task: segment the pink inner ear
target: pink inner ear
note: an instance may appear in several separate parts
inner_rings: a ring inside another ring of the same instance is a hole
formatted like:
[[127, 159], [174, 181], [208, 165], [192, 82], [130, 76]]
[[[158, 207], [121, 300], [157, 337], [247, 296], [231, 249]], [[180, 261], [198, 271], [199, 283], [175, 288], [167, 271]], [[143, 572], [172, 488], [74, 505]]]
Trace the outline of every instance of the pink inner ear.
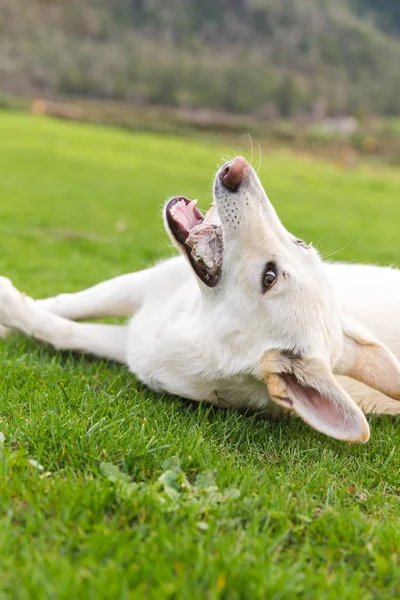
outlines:
[[[285, 381], [286, 387], [293, 404], [300, 405], [308, 412], [314, 413], [325, 421], [334, 423], [345, 420], [346, 415], [343, 406], [339, 405], [332, 400], [325, 397], [316, 389], [302, 385], [291, 375], [284, 375], [283, 378]], [[293, 396], [295, 399], [293, 402]]]
[[340, 389], [330, 388], [321, 392], [314, 388], [305, 386], [297, 381], [293, 375], [282, 374], [280, 376], [284, 382], [289, 400], [291, 401], [293, 410], [309, 424], [316, 429], [332, 437], [347, 441], [367, 441], [369, 434], [369, 428], [365, 418], [361, 411], [346, 395], [344, 391], [342, 396]]

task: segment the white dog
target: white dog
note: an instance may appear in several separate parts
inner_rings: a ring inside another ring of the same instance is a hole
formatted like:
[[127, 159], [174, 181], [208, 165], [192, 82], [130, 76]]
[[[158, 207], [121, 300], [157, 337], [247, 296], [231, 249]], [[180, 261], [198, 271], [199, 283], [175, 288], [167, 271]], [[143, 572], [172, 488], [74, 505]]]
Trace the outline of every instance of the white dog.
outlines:
[[[324, 264], [315, 249], [293, 236], [283, 227], [251, 166], [240, 156], [222, 167], [215, 178], [214, 205], [204, 218], [194, 202], [180, 196], [167, 201], [164, 211], [166, 229], [183, 256], [170, 259], [148, 270], [119, 277], [82, 292], [36, 301], [18, 292], [7, 278], [0, 279], [0, 323], [46, 342], [59, 349], [89, 353], [125, 363], [146, 385], [156, 390], [222, 406], [258, 409], [273, 415], [290, 409], [316, 429], [340, 440], [365, 443], [369, 436], [369, 425], [357, 403], [367, 401], [384, 411], [390, 406], [387, 396], [400, 401], [400, 366], [395, 356], [400, 357], [400, 271], [372, 266]], [[74, 320], [130, 315], [131, 319], [127, 326], [78, 323]], [[342, 382], [334, 375], [344, 375], [368, 386], [344, 378]]]

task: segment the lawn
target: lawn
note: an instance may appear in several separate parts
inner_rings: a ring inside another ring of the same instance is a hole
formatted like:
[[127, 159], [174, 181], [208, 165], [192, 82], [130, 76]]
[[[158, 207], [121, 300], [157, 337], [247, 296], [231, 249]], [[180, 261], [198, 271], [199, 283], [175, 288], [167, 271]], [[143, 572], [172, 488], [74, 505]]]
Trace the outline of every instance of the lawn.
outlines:
[[[351, 599], [400, 597], [400, 421], [392, 417], [371, 417], [372, 440], [365, 446], [353, 446], [330, 440], [297, 421], [268, 422], [252, 416], [216, 410], [149, 393], [124, 367], [81, 356], [57, 353], [50, 348], [16, 336], [0, 342], [0, 429], [6, 440], [0, 444], [0, 599], [207, 599], [302, 598]], [[159, 211], [165, 198], [178, 193], [200, 198], [202, 207], [210, 200], [212, 174], [225, 157], [241, 151], [250, 157], [246, 138], [230, 149], [215, 141], [136, 134], [4, 112], [0, 114], [0, 273], [9, 276], [19, 288], [35, 297], [76, 290], [116, 275], [138, 269], [173, 252], [164, 233]], [[318, 245], [322, 253], [336, 259], [400, 264], [399, 223], [400, 172], [372, 165], [349, 172], [317, 159], [264, 150], [260, 175], [286, 226], [299, 236]]]

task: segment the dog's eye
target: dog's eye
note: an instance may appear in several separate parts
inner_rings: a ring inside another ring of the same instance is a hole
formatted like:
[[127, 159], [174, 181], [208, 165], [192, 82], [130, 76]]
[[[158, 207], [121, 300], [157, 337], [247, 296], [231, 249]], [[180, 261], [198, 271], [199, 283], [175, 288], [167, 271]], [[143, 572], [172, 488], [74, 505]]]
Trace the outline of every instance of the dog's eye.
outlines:
[[276, 267], [272, 264], [268, 264], [264, 273], [263, 278], [262, 286], [263, 288], [263, 292], [265, 292], [272, 288], [273, 286], [276, 282], [277, 278], [277, 274]]

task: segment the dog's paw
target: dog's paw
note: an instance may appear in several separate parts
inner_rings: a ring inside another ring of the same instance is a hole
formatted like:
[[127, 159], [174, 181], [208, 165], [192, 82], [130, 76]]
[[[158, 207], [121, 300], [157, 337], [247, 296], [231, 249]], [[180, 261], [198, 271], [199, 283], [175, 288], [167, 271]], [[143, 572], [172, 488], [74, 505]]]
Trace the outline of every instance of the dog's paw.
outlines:
[[8, 327], [18, 327], [19, 319], [21, 312], [23, 313], [25, 304], [28, 299], [20, 292], [15, 288], [10, 280], [4, 277], [0, 277], [0, 327], [1, 325], [0, 336], [2, 337], [6, 335]]

